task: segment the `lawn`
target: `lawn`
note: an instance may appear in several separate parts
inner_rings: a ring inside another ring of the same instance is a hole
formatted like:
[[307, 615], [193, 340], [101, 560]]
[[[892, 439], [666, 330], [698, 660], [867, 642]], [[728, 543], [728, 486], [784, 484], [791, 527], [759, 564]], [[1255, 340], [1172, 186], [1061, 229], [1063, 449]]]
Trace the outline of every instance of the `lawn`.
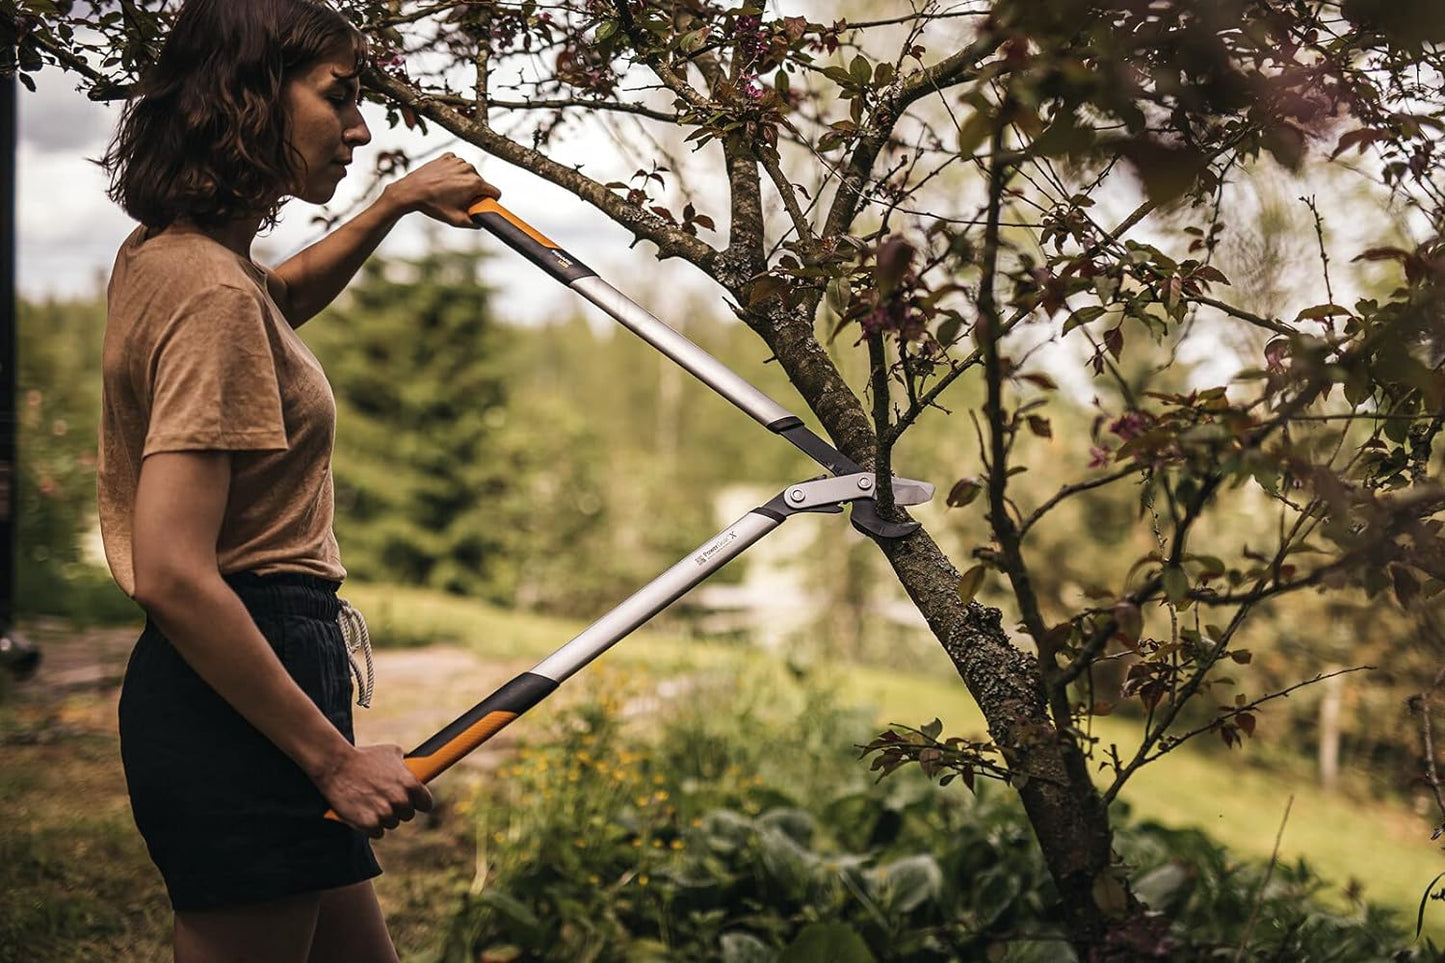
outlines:
[[[1294, 798], [1280, 844], [1281, 860], [1306, 860], [1325, 877], [1337, 882], [1339, 899], [1353, 879], [1367, 898], [1397, 911], [1412, 927], [1424, 887], [1445, 868], [1445, 857], [1431, 840], [1428, 821], [1402, 804], [1323, 793], [1305, 771], [1268, 769], [1253, 764], [1249, 746], [1229, 753], [1185, 747], [1139, 773], [1121, 794], [1136, 817], [1203, 829], [1241, 856], [1269, 860], [1288, 799]], [[540, 659], [582, 629], [582, 623], [507, 612], [454, 597], [410, 589], [349, 585], [348, 595], [373, 617], [378, 638], [385, 638], [397, 612], [406, 612], [408, 637], [445, 639], [470, 647], [489, 658]], [[940, 651], [938, 670], [928, 675], [895, 673], [873, 666], [838, 667], [839, 698], [875, 708], [880, 723], [901, 722], [916, 725], [938, 716], [950, 734], [983, 734], [984, 724], [978, 709]], [[644, 665], [659, 674], [759, 657], [755, 651], [646, 630], [625, 640], [602, 658], [612, 665]], [[1127, 746], [1137, 724], [1113, 718], [1096, 720], [1095, 735]], [[1426, 929], [1438, 942], [1445, 938], [1445, 907], [1433, 902], [1427, 909]]]

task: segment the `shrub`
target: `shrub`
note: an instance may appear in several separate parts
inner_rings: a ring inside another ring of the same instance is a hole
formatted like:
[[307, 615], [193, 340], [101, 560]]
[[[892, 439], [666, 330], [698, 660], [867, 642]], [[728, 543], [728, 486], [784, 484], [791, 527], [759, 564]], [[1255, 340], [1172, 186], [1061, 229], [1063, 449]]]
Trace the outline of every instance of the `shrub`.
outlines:
[[[444, 958], [449, 961], [574, 961], [721, 960], [727, 963], [996, 960], [1074, 960], [1053, 919], [1057, 895], [1015, 799], [981, 781], [977, 793], [931, 785], [914, 769], [874, 783], [852, 750], [871, 733], [868, 718], [834, 708], [818, 682], [796, 687], [771, 679], [714, 677], [690, 680], [676, 707], [660, 710], [639, 680], [612, 686], [560, 715], [554, 737], [525, 748], [500, 772], [502, 789], [479, 799], [480, 864], [491, 864], [454, 918]], [[1235, 860], [1202, 833], [1125, 820], [1117, 845], [1140, 894], [1162, 918], [1148, 947], [1178, 960], [1233, 958], [1248, 934], [1250, 958], [1333, 961], [1412, 958], [1402, 932], [1384, 911], [1361, 904], [1340, 911], [1322, 899], [1325, 883], [1304, 863], [1267, 867]], [[630, 703], [649, 698], [648, 718], [664, 717], [652, 738], [619, 721]]]

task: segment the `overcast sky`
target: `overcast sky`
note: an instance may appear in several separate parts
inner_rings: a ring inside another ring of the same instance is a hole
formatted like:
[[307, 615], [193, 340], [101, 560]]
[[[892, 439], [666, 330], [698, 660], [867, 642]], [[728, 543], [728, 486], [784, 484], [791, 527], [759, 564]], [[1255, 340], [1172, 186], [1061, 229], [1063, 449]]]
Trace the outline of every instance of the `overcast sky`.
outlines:
[[[102, 155], [119, 113], [118, 105], [96, 105], [74, 90], [71, 78], [49, 69], [38, 76], [36, 93], [19, 90], [17, 241], [17, 280], [22, 297], [34, 298], [82, 296], [102, 288], [119, 244], [136, 225], [105, 196], [106, 177], [90, 159]], [[371, 161], [380, 150], [401, 147], [414, 157], [450, 149], [477, 163], [484, 176], [503, 191], [502, 203], [622, 288], [646, 280], [650, 289], [675, 291], [681, 288], [719, 297], [688, 265], [657, 263], [648, 244], [628, 251], [630, 235], [600, 213], [548, 182], [435, 132], [425, 137], [403, 130], [389, 130], [381, 111], [368, 104], [363, 108], [374, 136], [334, 198], [333, 209], [344, 210], [369, 186]], [[438, 245], [480, 245], [499, 253], [487, 270], [487, 280], [498, 289], [500, 314], [516, 321], [535, 322], [569, 312], [585, 303], [485, 234], [447, 227], [413, 214], [393, 231], [380, 253], [408, 257]], [[274, 264], [319, 237], [319, 228], [310, 222], [319, 209], [294, 200], [284, 208], [282, 224], [256, 242], [256, 259]], [[615, 147], [595, 134], [563, 143], [557, 159], [615, 156]], [[665, 317], [663, 306], [649, 305], [653, 312]]]

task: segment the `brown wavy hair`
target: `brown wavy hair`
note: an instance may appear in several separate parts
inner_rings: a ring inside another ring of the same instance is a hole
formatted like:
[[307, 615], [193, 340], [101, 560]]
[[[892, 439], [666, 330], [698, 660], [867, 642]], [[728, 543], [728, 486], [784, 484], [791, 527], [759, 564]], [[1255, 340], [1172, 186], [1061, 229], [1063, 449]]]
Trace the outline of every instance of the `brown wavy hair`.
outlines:
[[352, 56], [359, 71], [366, 56], [366, 43], [359, 31], [336, 11], [314, 0], [185, 0], [155, 63], [143, 76], [136, 94], [127, 105], [101, 164], [111, 177], [108, 193], [132, 218], [157, 231], [182, 218], [208, 228], [238, 217], [261, 215], [263, 226], [274, 226], [281, 200], [296, 181], [299, 159], [291, 145], [282, 89], [299, 72], [325, 58]]

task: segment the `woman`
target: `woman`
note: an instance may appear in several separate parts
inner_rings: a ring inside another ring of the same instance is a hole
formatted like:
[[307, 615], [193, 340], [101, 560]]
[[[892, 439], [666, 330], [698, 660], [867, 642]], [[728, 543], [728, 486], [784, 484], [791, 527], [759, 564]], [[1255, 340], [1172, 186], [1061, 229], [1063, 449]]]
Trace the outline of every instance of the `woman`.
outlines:
[[[364, 40], [339, 14], [311, 0], [187, 0], [105, 157], [113, 197], [142, 225], [120, 247], [108, 294], [99, 492], [102, 532], [111, 571], [149, 616], [124, 678], [120, 709], [122, 754], [136, 822], [165, 880], [175, 913], [174, 950], [177, 961], [392, 961], [396, 959], [369, 880], [380, 872], [367, 841], [431, 806], [431, 796], [404, 765], [399, 747], [352, 745], [349, 668], [336, 593], [345, 574], [332, 531], [331, 451], [336, 409], [324, 373], [292, 330], [329, 304], [399, 218], [415, 210], [455, 226], [469, 226], [465, 208], [479, 196], [499, 196], [470, 165], [448, 154], [391, 184], [366, 212], [271, 272], [250, 261], [251, 242], [287, 196], [326, 203], [370, 134], [357, 106]], [[322, 819], [329, 806], [343, 822]]]

